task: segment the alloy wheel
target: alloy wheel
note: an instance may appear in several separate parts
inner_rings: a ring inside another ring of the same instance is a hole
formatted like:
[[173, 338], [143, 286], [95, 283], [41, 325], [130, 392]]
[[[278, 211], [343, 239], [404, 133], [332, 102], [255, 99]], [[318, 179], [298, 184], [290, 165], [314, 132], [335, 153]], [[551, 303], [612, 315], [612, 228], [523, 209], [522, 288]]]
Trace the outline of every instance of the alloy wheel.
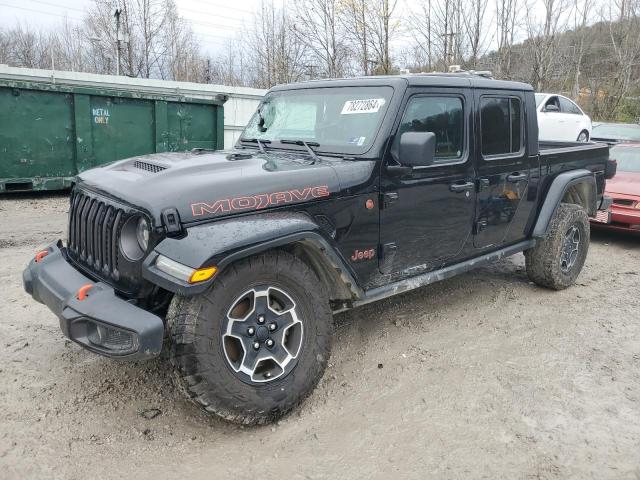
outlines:
[[295, 367], [303, 343], [303, 326], [296, 303], [289, 294], [280, 288], [268, 285], [254, 287], [238, 296], [232, 303], [223, 322], [222, 345], [227, 362], [235, 374], [245, 383], [266, 383], [284, 376]]

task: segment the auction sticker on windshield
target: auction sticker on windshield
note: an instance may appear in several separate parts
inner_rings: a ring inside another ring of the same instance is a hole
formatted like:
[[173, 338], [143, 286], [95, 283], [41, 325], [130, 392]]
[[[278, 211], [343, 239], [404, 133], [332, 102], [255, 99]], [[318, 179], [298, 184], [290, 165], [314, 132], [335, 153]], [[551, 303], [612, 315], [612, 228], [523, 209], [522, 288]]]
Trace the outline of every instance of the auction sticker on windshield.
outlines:
[[351, 100], [346, 101], [341, 112], [342, 115], [349, 114], [374, 113], [377, 113], [382, 106], [386, 103], [384, 98], [379, 98], [377, 99], [373, 99]]

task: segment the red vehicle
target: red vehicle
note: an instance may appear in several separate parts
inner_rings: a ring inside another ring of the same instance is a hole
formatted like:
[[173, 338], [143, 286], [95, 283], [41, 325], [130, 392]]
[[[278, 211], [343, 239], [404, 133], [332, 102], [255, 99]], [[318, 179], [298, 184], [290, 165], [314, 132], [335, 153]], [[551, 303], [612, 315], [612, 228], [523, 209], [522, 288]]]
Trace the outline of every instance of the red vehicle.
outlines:
[[612, 197], [612, 206], [606, 211], [598, 212], [597, 217], [591, 220], [593, 226], [603, 227], [608, 229], [640, 233], [640, 142], [618, 143], [610, 149], [610, 158], [617, 160], [617, 172], [615, 176], [606, 182], [605, 194]]

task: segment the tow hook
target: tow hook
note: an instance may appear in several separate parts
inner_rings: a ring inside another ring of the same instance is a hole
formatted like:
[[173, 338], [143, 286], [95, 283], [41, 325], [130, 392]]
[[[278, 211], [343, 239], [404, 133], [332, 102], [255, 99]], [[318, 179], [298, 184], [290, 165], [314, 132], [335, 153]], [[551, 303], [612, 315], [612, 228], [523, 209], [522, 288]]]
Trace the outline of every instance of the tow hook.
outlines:
[[88, 296], [88, 291], [93, 288], [94, 284], [86, 284], [78, 289], [76, 297], [78, 301], [84, 301]]
[[49, 254], [49, 250], [42, 250], [35, 255], [35, 260], [34, 258], [35, 263], [37, 263], [39, 262], [45, 257]]

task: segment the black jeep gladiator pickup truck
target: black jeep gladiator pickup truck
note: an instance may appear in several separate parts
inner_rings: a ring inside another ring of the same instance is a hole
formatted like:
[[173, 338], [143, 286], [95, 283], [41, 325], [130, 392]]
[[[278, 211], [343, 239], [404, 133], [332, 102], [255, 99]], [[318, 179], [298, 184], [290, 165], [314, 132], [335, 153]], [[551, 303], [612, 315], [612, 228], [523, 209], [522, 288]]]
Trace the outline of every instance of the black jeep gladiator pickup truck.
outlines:
[[608, 206], [603, 194], [606, 177], [615, 173], [605, 144], [539, 143], [534, 92], [529, 85], [468, 75], [430, 74], [308, 82], [271, 88], [233, 150], [160, 153], [123, 160], [79, 174], [71, 194], [67, 242], [58, 241], [36, 255], [23, 274], [25, 290], [57, 314], [64, 335], [92, 352], [119, 359], [149, 359], [166, 349], [179, 387], [206, 411], [245, 424], [266, 423], [288, 412], [313, 390], [329, 361], [333, 313], [414, 289], [523, 251], [528, 275], [536, 284], [558, 290], [573, 284], [586, 259], [590, 236], [588, 217]]

